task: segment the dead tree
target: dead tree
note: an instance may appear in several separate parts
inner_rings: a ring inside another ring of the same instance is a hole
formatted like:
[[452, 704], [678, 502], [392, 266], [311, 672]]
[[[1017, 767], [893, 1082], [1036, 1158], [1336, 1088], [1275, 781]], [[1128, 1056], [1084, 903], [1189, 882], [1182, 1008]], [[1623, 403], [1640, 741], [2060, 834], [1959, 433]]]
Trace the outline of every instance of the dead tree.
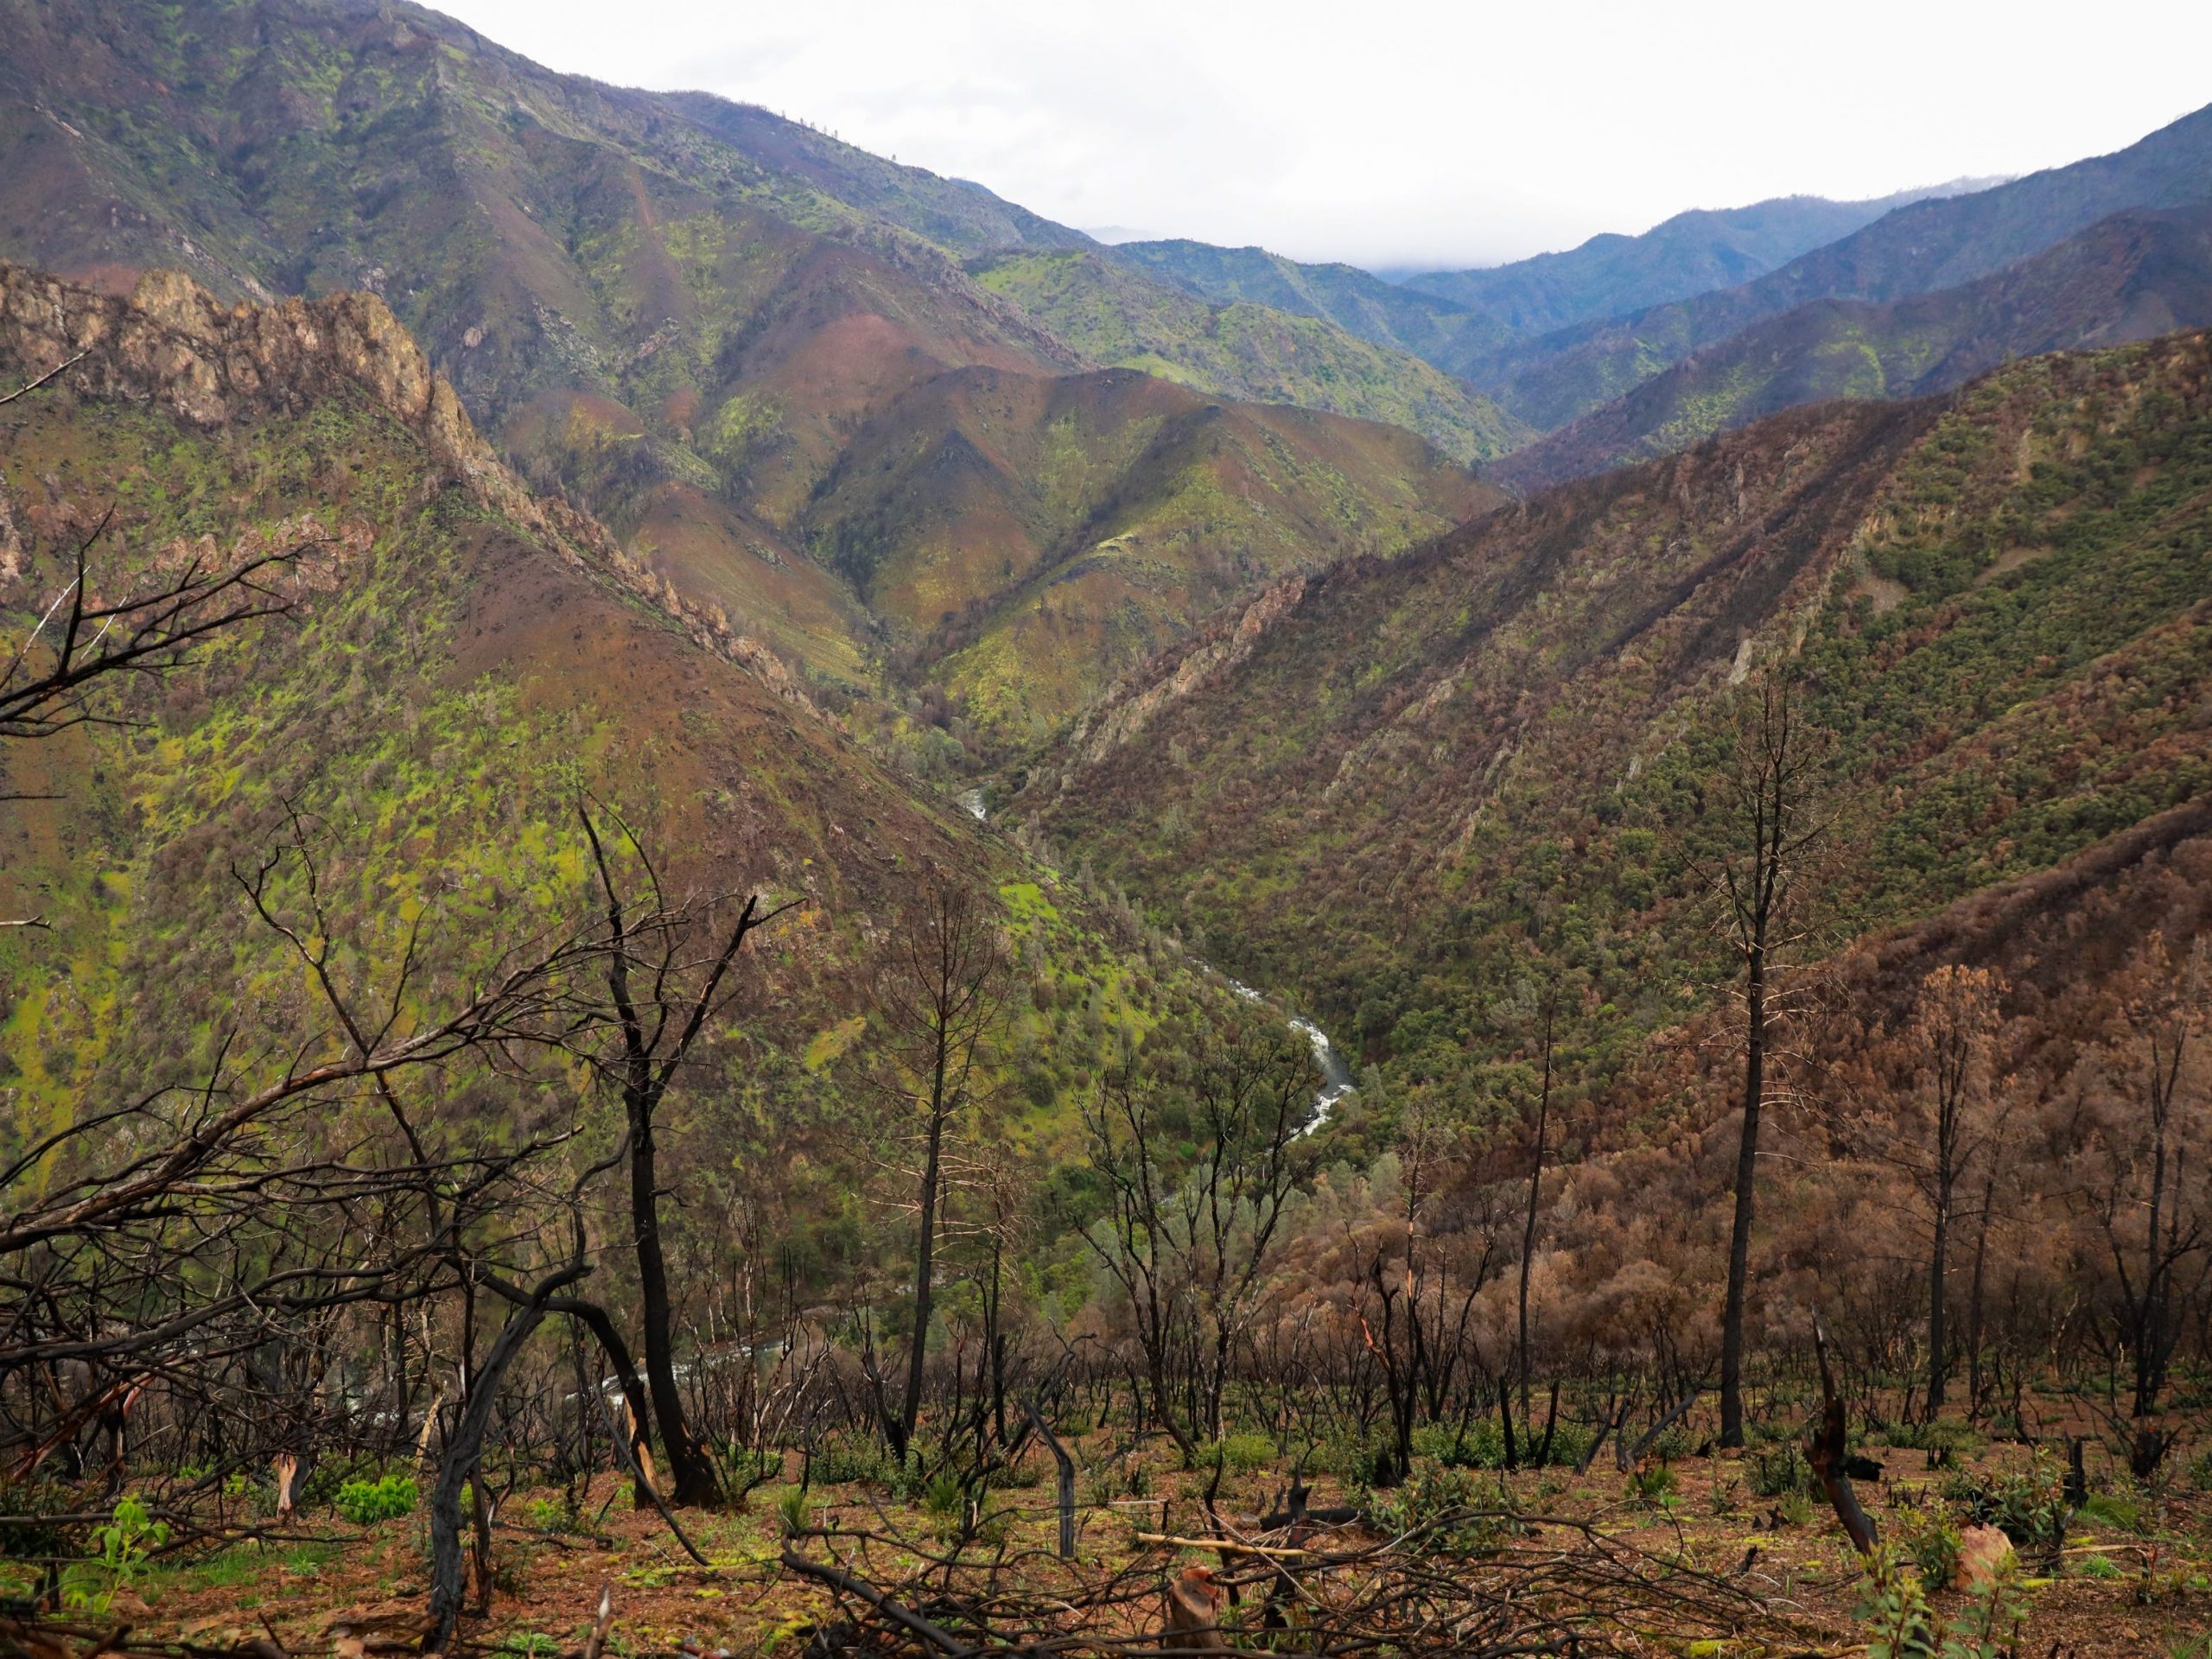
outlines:
[[[1222, 1402], [1231, 1357], [1255, 1318], [1285, 1207], [1312, 1159], [1298, 1132], [1312, 1111], [1313, 1069], [1311, 1052], [1284, 1032], [1240, 1027], [1200, 1034], [1201, 1053], [1123, 1069], [1084, 1108], [1094, 1164], [1108, 1191], [1109, 1215], [1085, 1239], [1130, 1300], [1154, 1414], [1188, 1459], [1198, 1437], [1220, 1438]], [[1169, 1118], [1183, 1119], [1198, 1149], [1186, 1166], [1170, 1158]]]
[[934, 1301], [948, 1136], [959, 1116], [972, 1105], [977, 1058], [998, 1018], [1006, 973], [1006, 955], [995, 924], [969, 890], [942, 880], [931, 889], [921, 923], [910, 930], [874, 985], [874, 1004], [887, 1032], [887, 1064], [878, 1071], [878, 1085], [918, 1141], [918, 1166], [909, 1172], [916, 1184], [911, 1325], [903, 1392], [893, 1408], [879, 1370], [870, 1373], [882, 1427], [894, 1459], [905, 1464], [918, 1419]]
[[633, 835], [623, 830], [641, 868], [651, 902], [639, 906], [626, 894], [588, 805], [579, 803], [579, 814], [592, 855], [605, 911], [604, 1003], [586, 1002], [587, 1016], [613, 1028], [612, 1046], [581, 1050], [619, 1092], [624, 1107], [629, 1166], [632, 1240], [639, 1272], [646, 1381], [672, 1478], [671, 1499], [679, 1505], [712, 1504], [720, 1498], [720, 1485], [709, 1451], [689, 1427], [675, 1374], [672, 1300], [659, 1215], [660, 1181], [656, 1121], [659, 1108], [710, 1020], [728, 1005], [728, 975], [747, 937], [781, 912], [763, 909], [758, 894], [747, 896], [733, 921], [708, 936], [703, 950], [696, 942], [717, 907], [671, 907], [657, 869]]
[[1742, 1379], [1746, 1306], [1762, 1113], [1768, 1096], [1767, 1062], [1777, 976], [1801, 934], [1801, 914], [1809, 896], [1807, 861], [1834, 823], [1817, 806], [1821, 747], [1798, 712], [1788, 672], [1778, 671], [1763, 677], [1755, 702], [1740, 710], [1732, 761], [1715, 781], [1727, 841], [1705, 872], [1722, 904], [1722, 927], [1743, 967], [1745, 1065], [1720, 1364], [1722, 1445], [1740, 1447], [1744, 1440]]

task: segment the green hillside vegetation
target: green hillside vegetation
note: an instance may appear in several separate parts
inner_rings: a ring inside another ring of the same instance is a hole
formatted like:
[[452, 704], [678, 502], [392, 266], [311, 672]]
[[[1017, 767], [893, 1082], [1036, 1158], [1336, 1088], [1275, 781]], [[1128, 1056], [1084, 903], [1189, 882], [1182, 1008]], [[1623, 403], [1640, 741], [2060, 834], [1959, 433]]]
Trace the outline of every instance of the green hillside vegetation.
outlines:
[[1284, 991], [1379, 1064], [1390, 1101], [1429, 1090], [1479, 1116], [1522, 1072], [1483, 1008], [1518, 982], [1576, 965], [1573, 1036], [1593, 1077], [1628, 1065], [1650, 1037], [1709, 1003], [1732, 969], [1692, 869], [1718, 832], [1706, 813], [1738, 683], [1764, 664], [1793, 664], [1806, 719], [1832, 735], [1831, 788], [1849, 815], [1822, 936], [1836, 943], [1916, 918], [1988, 884], [2043, 870], [2212, 787], [2202, 706], [2212, 646], [2212, 340], [2196, 334], [2107, 354], [2037, 359], [1979, 382], [1948, 400], [1781, 416], [1663, 461], [1566, 487], [1491, 515], [1402, 562], [1341, 566], [1269, 607], [1211, 667], [1204, 639], [1174, 654], [1090, 724], [1066, 769], [1032, 788], [1047, 829], [1234, 973]]
[[1284, 408], [1220, 403], [1158, 378], [1121, 370], [1051, 378], [978, 370], [939, 377], [907, 395], [857, 435], [810, 507], [805, 523], [814, 548], [880, 612], [922, 621], [900, 672], [952, 694], [987, 751], [1019, 752], [1046, 741], [1121, 672], [1182, 635], [1189, 621], [1263, 582], [1356, 553], [1390, 554], [1427, 539], [1501, 499], [1402, 429]]
[[2212, 207], [2120, 214], [1999, 274], [1940, 292], [1885, 303], [1826, 299], [1752, 326], [1657, 374], [1625, 396], [1516, 454], [1495, 472], [1500, 480], [1525, 489], [1682, 447], [1700, 437], [1785, 408], [1839, 397], [1907, 397], [1945, 391], [2005, 361], [2056, 350], [2113, 345], [2212, 323]]
[[[976, 368], [1047, 376], [1089, 370], [1096, 359], [965, 274], [962, 260], [1005, 250], [1084, 250], [1089, 240], [967, 184], [876, 158], [798, 124], [704, 95], [633, 92], [545, 71], [432, 11], [336, 0], [258, 0], [119, 12], [79, 0], [6, 0], [0, 95], [0, 252], [124, 293], [145, 269], [180, 268], [226, 297], [365, 289], [387, 298], [505, 458], [537, 487], [585, 505], [659, 576], [777, 654], [862, 733], [906, 732], [906, 705], [927, 688], [896, 677], [939, 616], [874, 609], [817, 558], [810, 505], [855, 437], [935, 377]], [[1156, 320], [1170, 336], [1129, 349], [1166, 372], [1250, 396], [1396, 421], [1439, 435], [1459, 458], [1500, 453], [1516, 434], [1484, 400], [1424, 365], [1313, 324], [1249, 308], [1190, 363], [1181, 296], [1161, 288]], [[1348, 431], [1337, 471], [1357, 474], [1366, 438]], [[1446, 518], [1461, 486], [1451, 483], [1424, 511]], [[918, 756], [931, 765], [958, 753], [925, 738]], [[1108, 677], [1128, 660], [1109, 653], [1087, 671]]]
[[874, 1064], [885, 1039], [869, 989], [885, 938], [900, 937], [937, 884], [964, 887], [1008, 940], [1020, 991], [989, 1063], [1006, 1147], [1048, 1171], [1071, 1155], [1071, 1103], [1122, 1042], [1228, 1001], [1154, 942], [951, 807], [919, 798], [792, 696], [779, 675], [749, 669], [695, 610], [669, 601], [589, 520], [530, 497], [482, 446], [379, 303], [359, 297], [228, 315], [178, 282], [127, 306], [0, 267], [0, 385], [18, 385], [72, 335], [91, 350], [60, 383], [14, 402], [0, 474], [7, 628], [21, 639], [58, 583], [63, 558], [105, 518], [93, 568], [110, 594], [197, 556], [216, 565], [300, 545], [305, 553], [279, 582], [290, 613], [224, 635], [190, 669], [133, 690], [105, 724], [10, 748], [10, 847], [0, 904], [49, 925], [0, 937], [7, 1155], [90, 1107], [202, 1077], [225, 1045], [241, 1079], [272, 1075], [325, 1020], [298, 961], [253, 912], [240, 882], [298, 840], [314, 851], [344, 983], [381, 991], [420, 933], [406, 1020], [592, 913], [579, 802], [631, 827], [676, 893], [758, 892], [787, 909], [740, 964], [745, 985], [728, 1026], [709, 1033], [715, 1087], [672, 1155], [684, 1180], [766, 1160], [799, 1268], [849, 1255], [865, 1218], [850, 1171], [851, 1067]]
[[1422, 435], [1445, 454], [1465, 463], [1493, 459], [1524, 442], [1528, 434], [1479, 395], [1395, 346], [1380, 345], [1313, 314], [1241, 299], [1216, 305], [1135, 272], [1096, 251], [999, 254], [969, 264], [984, 286], [1010, 300], [1088, 359], [1162, 376], [1210, 393], [1262, 404], [1287, 404], [1389, 423]]
[[1182, 239], [1118, 244], [1106, 257], [1135, 265], [1218, 306], [1246, 302], [1300, 315], [1325, 319], [1359, 339], [1400, 348], [1432, 364], [1495, 348], [1512, 338], [1516, 331], [1484, 311], [1348, 265], [1300, 263], [1257, 247], [1230, 248]]

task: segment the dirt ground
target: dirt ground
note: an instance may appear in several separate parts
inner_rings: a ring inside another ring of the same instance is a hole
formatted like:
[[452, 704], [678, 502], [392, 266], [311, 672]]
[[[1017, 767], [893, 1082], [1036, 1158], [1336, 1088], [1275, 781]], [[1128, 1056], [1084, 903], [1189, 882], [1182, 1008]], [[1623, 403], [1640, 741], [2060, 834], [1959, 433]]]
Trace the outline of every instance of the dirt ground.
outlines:
[[[653, 1511], [633, 1510], [612, 1479], [600, 1478], [576, 1532], [551, 1532], [519, 1517], [552, 1514], [551, 1494], [516, 1494], [496, 1532], [491, 1617], [464, 1628], [469, 1645], [519, 1655], [551, 1655], [578, 1644], [606, 1587], [616, 1610], [609, 1651], [624, 1656], [797, 1652], [804, 1630], [830, 1611], [826, 1593], [796, 1580], [777, 1564], [786, 1524], [777, 1487], [756, 1490], [744, 1512], [679, 1516], [710, 1567], [691, 1563]], [[1525, 1513], [1594, 1522], [1607, 1536], [1727, 1578], [1762, 1599], [1776, 1626], [1753, 1637], [1694, 1641], [1649, 1634], [1645, 1650], [1719, 1659], [1747, 1655], [1862, 1652], [1866, 1637], [1853, 1618], [1862, 1586], [1858, 1563], [1828, 1511], [1749, 1497], [1746, 1463], [1733, 1457], [1687, 1457], [1670, 1465], [1672, 1491], [1640, 1492], [1605, 1459], [1580, 1479], [1562, 1469], [1499, 1476]], [[116, 1599], [115, 1618], [135, 1622], [139, 1634], [211, 1643], [274, 1634], [289, 1653], [357, 1658], [420, 1635], [423, 1592], [424, 1522], [420, 1516], [355, 1528], [326, 1510], [308, 1516], [293, 1534], [175, 1564], [150, 1563]], [[2177, 1474], [2163, 1491], [2132, 1494], [2116, 1519], [2087, 1512], [2074, 1516], [2060, 1558], [2021, 1562], [2018, 1593], [2026, 1611], [2021, 1659], [2212, 1658], [2212, 1499]], [[1203, 1479], [1151, 1456], [1136, 1481], [1150, 1496], [1104, 1502], [1095, 1476], [1078, 1484], [1079, 1559], [1104, 1569], [1147, 1552], [1135, 1532], [1203, 1533]], [[815, 1488], [804, 1501], [807, 1522], [930, 1537], [932, 1518], [869, 1483]], [[1876, 1448], [1886, 1472], [1859, 1490], [1885, 1534], [1904, 1526], [1942, 1477], [1923, 1468], [1925, 1452]], [[1015, 1542], [1052, 1546], [1052, 1484], [1038, 1456], [1039, 1484], [1000, 1491]], [[1262, 1468], [1224, 1482], [1219, 1506], [1229, 1518], [1254, 1518], [1281, 1495], [1283, 1475]], [[2025, 1464], [2024, 1449], [1999, 1445], [1962, 1462], [1970, 1473], [2001, 1473]], [[1152, 1547], [1148, 1554], [1165, 1569], [1215, 1560], [1211, 1553]], [[1312, 1504], [1342, 1502], [1340, 1482], [1315, 1481]], [[1961, 1605], [1955, 1590], [1933, 1598], [1939, 1611]]]

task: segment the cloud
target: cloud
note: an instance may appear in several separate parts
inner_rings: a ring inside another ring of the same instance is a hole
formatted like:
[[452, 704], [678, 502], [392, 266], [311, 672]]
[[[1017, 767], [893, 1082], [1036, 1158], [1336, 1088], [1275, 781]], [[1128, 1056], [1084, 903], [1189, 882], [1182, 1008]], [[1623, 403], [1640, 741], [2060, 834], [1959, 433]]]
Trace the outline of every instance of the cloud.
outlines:
[[1856, 198], [1967, 175], [2015, 174], [2117, 149], [2212, 97], [2200, 66], [2212, 60], [2212, 6], [2112, 0], [2085, 29], [2079, 4], [1994, 8], [1951, 0], [1866, 0], [1848, 11], [1716, 0], [1697, 4], [1313, 3], [1311, 0], [1068, 0], [1052, 6], [972, 0], [925, 4], [824, 0], [800, 8], [729, 5], [705, 0], [444, 0], [483, 33], [553, 67], [647, 87], [701, 87], [810, 120], [862, 147], [987, 186], [1046, 216], [1373, 264], [1485, 263], [1574, 243], [1601, 230], [1637, 231], [1675, 212], [1799, 192]]

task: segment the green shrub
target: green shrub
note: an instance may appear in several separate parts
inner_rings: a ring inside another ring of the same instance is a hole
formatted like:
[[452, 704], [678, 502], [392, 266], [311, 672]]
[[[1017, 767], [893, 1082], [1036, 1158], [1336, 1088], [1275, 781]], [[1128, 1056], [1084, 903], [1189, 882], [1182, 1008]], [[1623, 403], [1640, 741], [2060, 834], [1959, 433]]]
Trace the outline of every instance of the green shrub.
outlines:
[[1746, 1478], [1751, 1494], [1761, 1498], [1777, 1498], [1791, 1493], [1810, 1496], [1815, 1478], [1800, 1445], [1793, 1438], [1752, 1452], [1747, 1463]]
[[2082, 1558], [2076, 1565], [2076, 1571], [2083, 1576], [2098, 1580], [2111, 1580], [2122, 1576], [2120, 1567], [2108, 1557], [2100, 1554], [2093, 1554]]
[[1938, 1504], [1927, 1507], [1914, 1507], [1904, 1510], [1897, 1529], [1897, 1539], [1924, 1586], [1932, 1591], [1948, 1588], [1955, 1580], [1961, 1562], [1962, 1542], [1960, 1529], [1946, 1508]]
[[2060, 1471], [2053, 1460], [2039, 1453], [2025, 1471], [1997, 1476], [1953, 1475], [1943, 1483], [1942, 1494], [1975, 1523], [1999, 1527], [2018, 1548], [2056, 1549], [2062, 1543], [2068, 1514]]
[[[1230, 1472], [1243, 1475], [1272, 1466], [1279, 1457], [1278, 1448], [1268, 1436], [1255, 1433], [1236, 1433], [1226, 1436], [1218, 1445], [1217, 1450]], [[1208, 1448], [1208, 1454], [1200, 1458], [1201, 1466], [1212, 1463], [1214, 1448]]]
[[814, 1452], [810, 1475], [815, 1484], [834, 1484], [854, 1481], [876, 1481], [885, 1479], [888, 1472], [884, 1457], [873, 1441], [854, 1437], [830, 1436]]
[[395, 1471], [375, 1480], [351, 1479], [339, 1487], [332, 1501], [340, 1515], [353, 1524], [365, 1527], [413, 1514], [420, 1499], [416, 1484], [410, 1477]]
[[1366, 1505], [1377, 1529], [1407, 1537], [1410, 1547], [1421, 1552], [1469, 1556], [1495, 1553], [1506, 1540], [1527, 1529], [1512, 1514], [1511, 1498], [1498, 1484], [1478, 1481], [1470, 1471], [1419, 1458], [1401, 1484], [1385, 1498]]
[[2081, 1514], [2118, 1530], [2133, 1532], [2140, 1529], [2142, 1522], [2141, 1509], [2132, 1499], [2115, 1494], [2102, 1493], [2088, 1496], [2081, 1507]]
[[2196, 1454], [2186, 1465], [2185, 1475], [2190, 1485], [2198, 1491], [2212, 1491], [2212, 1447], [2207, 1447]]

